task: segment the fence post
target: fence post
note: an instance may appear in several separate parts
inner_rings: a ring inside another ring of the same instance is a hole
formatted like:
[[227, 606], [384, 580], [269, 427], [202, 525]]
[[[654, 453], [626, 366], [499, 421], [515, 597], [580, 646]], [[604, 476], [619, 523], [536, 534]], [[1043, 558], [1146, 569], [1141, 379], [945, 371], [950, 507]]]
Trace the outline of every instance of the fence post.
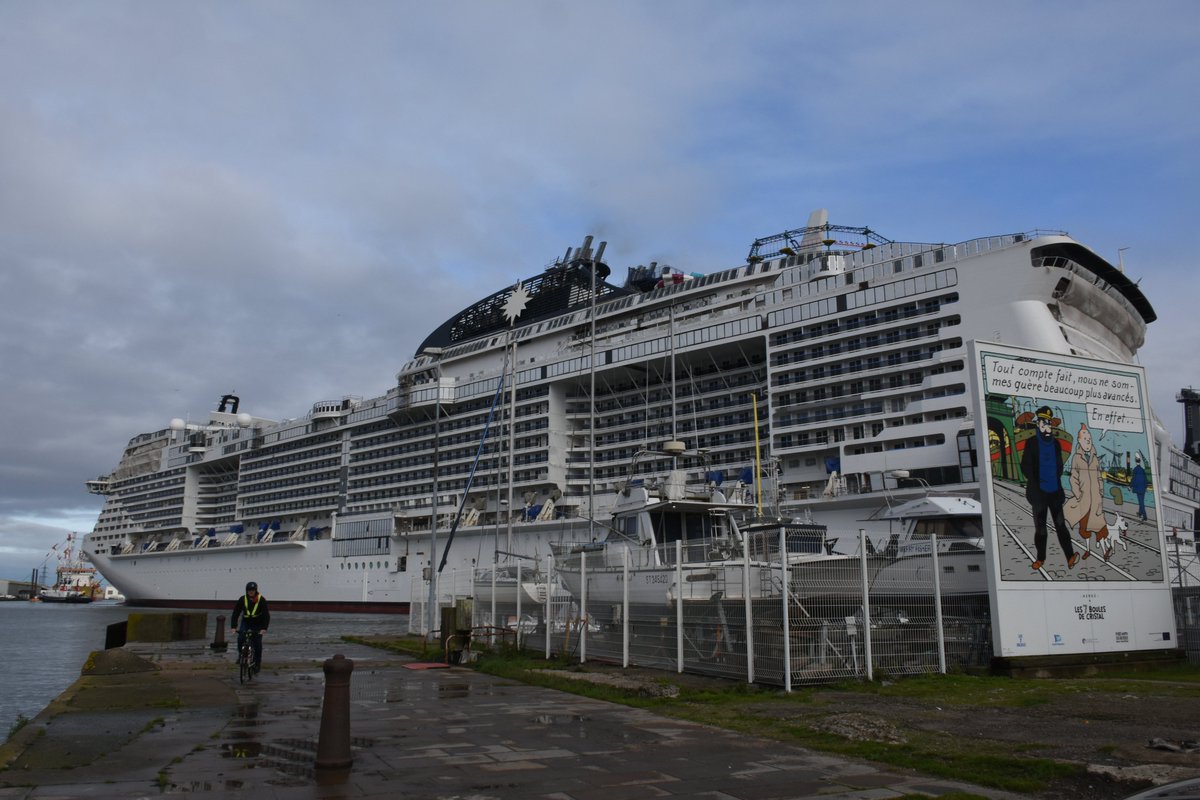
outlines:
[[1184, 572], [1182, 568], [1182, 563], [1180, 557], [1180, 540], [1176, 531], [1173, 536], [1178, 580], [1180, 587], [1186, 587], [1186, 582], [1184, 578]]
[[522, 574], [522, 561], [517, 558], [516, 565], [516, 627], [515, 640], [518, 651], [522, 649], [522, 597], [523, 593]]
[[937, 534], [931, 534], [930, 538], [931, 542], [933, 578], [933, 590], [935, 609], [935, 619], [939, 664], [939, 672], [944, 675], [947, 670], [943, 619]]
[[677, 664], [677, 672], [682, 674], [684, 670], [683, 629], [683, 580], [682, 557], [682, 540], [678, 539], [675, 543], [676, 575], [676, 589], [677, 593], [676, 604], [676, 624]]
[[859, 528], [859, 548], [862, 583], [863, 634], [865, 666], [867, 679], [873, 681], [872, 644], [869, 581], [865, 529]]
[[[554, 565], [553, 562], [553, 554], [546, 557], [546, 566], [545, 573], [546, 585], [544, 622], [545, 626], [545, 659], [551, 658], [551, 649], [552, 595], [552, 582]], [[542, 564], [539, 558], [539, 569]]]
[[490, 615], [490, 626], [489, 647], [495, 650], [497, 630], [499, 627], [497, 616], [497, 609], [496, 590], [498, 562], [496, 554], [494, 550], [491, 574], [491, 592]]
[[629, 613], [630, 609], [629, 594], [630, 551], [627, 546], [623, 550], [623, 586], [622, 613], [623, 627], [622, 634], [623, 650], [622, 667], [628, 667], [630, 662], [630, 626]]
[[750, 561], [749, 540], [747, 536], [743, 534], [742, 539], [743, 561], [743, 582], [744, 612], [747, 682], [753, 685], [754, 681], [754, 666], [753, 625], [753, 604], [751, 599], [750, 580]]
[[350, 727], [350, 678], [354, 665], [353, 661], [338, 653], [332, 658], [325, 660], [323, 667], [326, 680], [315, 765], [319, 769], [336, 769], [349, 767], [352, 763]]
[[790, 579], [787, 556], [786, 543], [786, 528], [781, 526], [779, 532], [779, 552], [781, 568], [782, 602], [782, 621], [783, 667], [784, 687], [785, 691], [790, 693], [792, 689], [790, 619], [789, 620]]
[[580, 646], [580, 663], [586, 662], [586, 650], [588, 625], [587, 612], [587, 582], [586, 565], [587, 553], [585, 549], [580, 554], [580, 582], [581, 586], [580, 603], [580, 615], [581, 627], [579, 640]]

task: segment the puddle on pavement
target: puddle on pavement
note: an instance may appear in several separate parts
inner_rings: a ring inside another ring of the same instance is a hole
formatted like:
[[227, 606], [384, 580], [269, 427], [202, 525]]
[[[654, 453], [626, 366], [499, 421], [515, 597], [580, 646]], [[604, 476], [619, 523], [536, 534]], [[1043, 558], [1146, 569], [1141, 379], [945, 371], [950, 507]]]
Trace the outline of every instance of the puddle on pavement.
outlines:
[[175, 784], [175, 788], [188, 792], [200, 792], [223, 791], [237, 790], [243, 788], [245, 782], [238, 780], [226, 780], [221, 782], [199, 781], [193, 781], [187, 784]]
[[547, 725], [568, 724], [587, 722], [589, 718], [581, 715], [538, 715], [529, 720], [534, 723]]

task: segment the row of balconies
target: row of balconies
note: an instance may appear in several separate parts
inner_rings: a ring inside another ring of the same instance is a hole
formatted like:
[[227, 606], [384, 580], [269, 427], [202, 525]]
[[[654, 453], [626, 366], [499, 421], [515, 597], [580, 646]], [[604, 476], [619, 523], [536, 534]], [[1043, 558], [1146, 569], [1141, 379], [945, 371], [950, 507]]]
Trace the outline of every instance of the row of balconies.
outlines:
[[779, 348], [795, 342], [803, 342], [850, 332], [866, 330], [883, 326], [891, 326], [898, 322], [912, 320], [939, 313], [942, 307], [958, 302], [957, 292], [905, 304], [887, 309], [876, 309], [858, 314], [853, 314], [836, 319], [829, 319], [809, 324], [800, 323], [788, 331], [773, 333], [771, 337], [771, 348]]
[[[433, 449], [423, 451], [417, 456], [402, 458], [386, 455], [368, 460], [353, 461], [348, 472], [351, 477], [386, 472], [394, 472], [433, 463]], [[441, 450], [438, 455], [438, 462], [444, 466], [459, 463], [469, 463], [474, 461], [478, 450], [477, 445], [467, 448], [459, 448], [449, 451]], [[547, 448], [548, 444], [548, 436], [518, 438], [515, 442], [514, 452], [518, 454]], [[494, 444], [501, 443], [507, 448], [507, 439], [497, 438], [493, 443], [493, 447], [484, 453], [482, 459], [495, 458]]]
[[827, 382], [831, 379], [844, 375], [869, 374], [883, 370], [892, 371], [910, 364], [915, 364], [930, 360], [946, 349], [956, 349], [962, 346], [962, 341], [956, 339], [922, 348], [888, 354], [886, 358], [882, 356], [873, 356], [858, 363], [843, 362], [778, 373], [773, 376], [772, 387], [778, 387], [817, 382]]
[[319, 482], [309, 482], [289, 485], [293, 488], [283, 489], [276, 485], [254, 489], [244, 488], [239, 494], [239, 502], [256, 502], [267, 497], [306, 497], [322, 491], [336, 491], [340, 481], [340, 475], [332, 473]]
[[269, 481], [297, 475], [302, 475], [329, 469], [338, 468], [341, 463], [340, 457], [326, 457], [316, 461], [305, 461], [295, 462], [285, 467], [271, 470], [260, 470], [252, 472], [244, 471], [234, 478], [243, 484], [248, 481]]
[[[424, 462], [427, 466], [421, 469], [399, 468], [383, 470], [378, 473], [372, 473], [372, 477], [351, 476], [349, 482], [352, 492], [355, 487], [370, 486], [385, 486], [426, 485], [433, 479], [432, 456]], [[517, 465], [540, 464], [549, 464], [549, 450], [545, 446], [537, 448], [529, 448], [515, 451], [513, 463]], [[439, 480], [452, 479], [458, 475], [469, 475], [474, 458], [464, 460], [456, 464], [439, 461]], [[506, 462], [498, 467], [494, 466], [495, 457], [480, 461], [476, 471], [477, 476], [507, 472]]]
[[898, 343], [916, 341], [937, 337], [942, 327], [950, 327], [956, 323], [947, 322], [943, 325], [936, 323], [918, 327], [912, 327], [902, 330], [894, 329], [886, 333], [829, 344], [821, 344], [773, 353], [771, 359], [772, 370], [793, 363], [814, 362], [845, 353], [855, 353], [874, 350]]
[[290, 452], [285, 455], [258, 457], [243, 457], [240, 467], [240, 473], [243, 478], [250, 475], [265, 473], [280, 469], [280, 464], [311, 463], [318, 458], [340, 458], [341, 444], [339, 442], [332, 445], [325, 443], [319, 447], [307, 448], [303, 450]]
[[[669, 387], [650, 392], [636, 391], [620, 396], [604, 395], [596, 398], [595, 409], [596, 414], [630, 411], [658, 406], [663, 403], [680, 403], [694, 397], [706, 398], [724, 396], [739, 388], [761, 386], [766, 377], [753, 368], [745, 366], [744, 370], [732, 375], [712, 387], [696, 392], [686, 379], [677, 382], [676, 390], [673, 394]], [[566, 414], [568, 419], [589, 418], [592, 412], [592, 401], [585, 396], [568, 399]]]
[[339, 506], [337, 494], [301, 499], [290, 499], [286, 502], [274, 502], [280, 498], [269, 498], [259, 503], [246, 502], [240, 504], [236, 519], [243, 519], [302, 513], [327, 513], [337, 511]]

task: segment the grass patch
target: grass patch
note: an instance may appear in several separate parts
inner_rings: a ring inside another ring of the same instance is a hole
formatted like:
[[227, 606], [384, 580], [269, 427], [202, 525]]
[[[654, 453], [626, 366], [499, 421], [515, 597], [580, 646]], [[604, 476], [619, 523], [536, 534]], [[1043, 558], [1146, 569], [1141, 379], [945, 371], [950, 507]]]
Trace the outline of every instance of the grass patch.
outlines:
[[348, 635], [341, 636], [343, 641], [360, 644], [392, 652], [407, 654], [423, 660], [440, 660], [444, 657], [439, 642], [426, 642], [424, 638], [414, 635], [403, 637], [368, 637]]
[[160, 717], [156, 717], [146, 723], [137, 735], [140, 735], [151, 731], [160, 726], [165, 724], [164, 718]]
[[11, 739], [14, 735], [27, 725], [28, 725], [31, 720], [23, 714], [19, 714], [7, 733], [7, 739]]
[[1188, 698], [1200, 697], [1200, 670], [1193, 666], [1170, 665], [1152, 673], [1140, 672], [1126, 674], [1064, 679], [1029, 679], [961, 674], [915, 676], [883, 682], [846, 682], [830, 687], [838, 690], [918, 700], [929, 700], [943, 706], [1004, 707], [1016, 708], [1031, 707], [1047, 704], [1056, 696], [1097, 692], [1126, 695], [1133, 694]]

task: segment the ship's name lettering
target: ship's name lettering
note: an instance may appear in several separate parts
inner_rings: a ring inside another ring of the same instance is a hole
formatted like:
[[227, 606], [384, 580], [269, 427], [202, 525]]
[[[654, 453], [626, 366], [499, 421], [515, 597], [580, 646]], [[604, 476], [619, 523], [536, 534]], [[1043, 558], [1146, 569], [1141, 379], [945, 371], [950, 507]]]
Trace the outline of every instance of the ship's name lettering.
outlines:
[[651, 584], [661, 583], [665, 584], [669, 582], [669, 576], [662, 574], [651, 574], [646, 576], [646, 583]]

